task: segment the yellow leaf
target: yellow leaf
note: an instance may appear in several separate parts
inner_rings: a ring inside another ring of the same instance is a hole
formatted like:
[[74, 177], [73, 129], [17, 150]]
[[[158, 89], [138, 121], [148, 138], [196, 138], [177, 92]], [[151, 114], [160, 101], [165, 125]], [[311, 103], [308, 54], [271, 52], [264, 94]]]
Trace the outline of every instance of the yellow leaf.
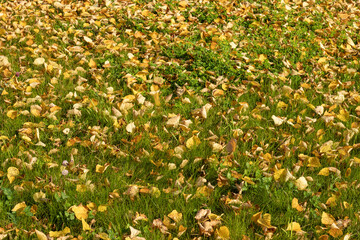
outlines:
[[24, 210], [26, 207], [27, 206], [25, 202], [21, 202], [21, 203], [16, 204], [12, 210], [14, 212], [18, 212]]
[[302, 206], [299, 205], [298, 200], [297, 198], [293, 198], [292, 203], [292, 208], [294, 208], [298, 211], [300, 212], [304, 210]]
[[100, 205], [99, 204], [98, 209], [99, 212], [103, 212], [107, 211], [107, 206], [105, 205]]
[[258, 60], [259, 61], [262, 63], [268, 58], [263, 54], [260, 54]]
[[347, 122], [348, 121], [350, 116], [349, 112], [345, 111], [347, 110], [341, 109], [340, 108], [339, 114], [335, 116], [338, 118], [338, 119], [344, 122]]
[[323, 58], [319, 58], [318, 63], [319, 64], [323, 64], [327, 62], [327, 58], [325, 57], [321, 57]]
[[333, 195], [329, 198], [328, 199], [326, 202], [326, 205], [333, 207], [334, 207], [338, 204], [336, 202], [338, 198], [335, 194], [331, 194]]
[[181, 1], [177, 4], [180, 4], [178, 5], [184, 8], [188, 5], [188, 2], [186, 1]]
[[87, 188], [85, 184], [77, 184], [76, 187], [76, 191], [79, 192], [86, 192], [87, 190]]
[[39, 202], [46, 197], [46, 194], [41, 191], [33, 194], [33, 198], [35, 202]]
[[315, 157], [311, 157], [308, 159], [308, 163], [307, 166], [310, 167], [321, 167], [321, 162], [320, 164], [319, 158]]
[[99, 173], [104, 173], [106, 169], [107, 169], [110, 164], [106, 163], [108, 164], [106, 164], [103, 166], [98, 164], [97, 166], [96, 164], [96, 172]]
[[321, 169], [318, 174], [319, 175], [325, 176], [329, 176], [329, 168], [326, 167], [326, 168]]
[[91, 58], [88, 64], [90, 68], [96, 68], [97, 66], [96, 62], [92, 59]]
[[30, 108], [30, 113], [36, 117], [40, 117], [41, 116], [41, 112], [42, 108], [38, 105], [32, 105]]
[[331, 224], [335, 223], [335, 219], [332, 215], [325, 212], [323, 212], [321, 218], [321, 223], [325, 225], [333, 225]]
[[100, 232], [97, 236], [101, 239], [106, 240], [110, 240], [109, 236], [107, 236], [109, 235], [103, 232], [101, 234]]
[[290, 231], [294, 231], [299, 232], [297, 231], [302, 231], [299, 223], [295, 222], [290, 222], [292, 223], [289, 223], [287, 228], [286, 230]]
[[331, 229], [328, 232], [332, 237], [337, 238], [343, 235], [343, 233], [341, 229], [334, 223], [331, 225]]
[[92, 230], [88, 223], [86, 223], [86, 222], [83, 218], [81, 219], [82, 223], [82, 227], [83, 231], [85, 231]]
[[271, 215], [269, 214], [264, 214], [261, 218], [257, 220], [257, 222], [260, 226], [268, 228], [269, 228], [273, 227], [271, 225]]
[[249, 184], [253, 185], [256, 183], [254, 182], [253, 182], [251, 178], [246, 176], [241, 179], [243, 180]]
[[17, 116], [17, 111], [13, 110], [9, 110], [6, 115], [8, 115], [6, 116], [12, 119], [15, 119]]
[[88, 212], [87, 208], [86, 208], [81, 204], [77, 206], [72, 206], [71, 209], [74, 213], [76, 218], [80, 220], [83, 219], [87, 219], [88, 217]]
[[306, 189], [308, 185], [307, 181], [305, 177], [302, 177], [298, 178], [295, 182], [295, 186], [300, 190], [304, 190]]
[[69, 233], [70, 233], [70, 229], [67, 227], [66, 227], [61, 231], [50, 231], [49, 234], [50, 237], [54, 237], [56, 238], [64, 236]]
[[216, 230], [216, 233], [217, 239], [225, 240], [230, 239], [230, 233], [229, 229], [225, 226], [221, 226], [220, 228]]
[[38, 58], [34, 60], [34, 65], [43, 65], [45, 63], [45, 59], [43, 58]]
[[48, 239], [46, 235], [42, 232], [37, 230], [35, 230], [35, 232], [37, 236], [38, 239], [41, 240], [47, 240]]
[[281, 101], [279, 103], [278, 101], [277, 108], [284, 109], [286, 109], [288, 106], [288, 104], [284, 103], [286, 102]]
[[193, 136], [186, 141], [186, 147], [190, 149], [197, 146], [201, 143], [200, 139], [195, 135], [196, 136]]
[[220, 89], [217, 89], [213, 90], [212, 94], [214, 97], [218, 97], [224, 95], [224, 91]]
[[15, 167], [9, 167], [7, 170], [7, 176], [9, 180], [10, 184], [15, 180], [16, 176], [20, 175], [19, 174], [19, 170]]
[[182, 213], [180, 213], [175, 210], [172, 211], [172, 212], [168, 214], [168, 218], [169, 217], [175, 221], [175, 222], [179, 222], [182, 218]]
[[255, 214], [251, 217], [251, 221], [255, 222], [256, 224], [257, 220], [259, 220], [261, 217], [262, 212], [259, 212]]

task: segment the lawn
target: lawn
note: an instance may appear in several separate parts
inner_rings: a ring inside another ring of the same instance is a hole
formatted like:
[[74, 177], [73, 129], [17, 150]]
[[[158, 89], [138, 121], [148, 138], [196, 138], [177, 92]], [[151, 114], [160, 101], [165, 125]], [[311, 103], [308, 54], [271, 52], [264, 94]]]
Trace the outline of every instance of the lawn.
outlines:
[[360, 5], [358, 1], [296, 0], [231, 1], [193, 0], [174, 1], [168, 0], [91, 0], [87, 1], [55, 0], [15, 1], [0, 1], [0, 239], [75, 239], [178, 240], [233, 239], [237, 240], [268, 239], [360, 239]]

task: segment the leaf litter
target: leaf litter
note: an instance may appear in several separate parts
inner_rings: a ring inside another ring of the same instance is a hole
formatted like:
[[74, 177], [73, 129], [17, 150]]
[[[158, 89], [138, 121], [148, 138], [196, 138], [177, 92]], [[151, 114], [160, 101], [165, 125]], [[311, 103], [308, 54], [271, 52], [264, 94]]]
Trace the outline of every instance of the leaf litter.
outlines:
[[0, 108], [2, 115], [0, 134], [1, 163], [0, 176], [0, 238], [77, 239], [264, 239], [357, 239], [360, 223], [359, 187], [360, 167], [359, 153], [360, 103], [359, 89], [360, 11], [357, 1], [225, 1], [80, 1], [39, 0], [35, 1], [6, 1], [0, 4]]

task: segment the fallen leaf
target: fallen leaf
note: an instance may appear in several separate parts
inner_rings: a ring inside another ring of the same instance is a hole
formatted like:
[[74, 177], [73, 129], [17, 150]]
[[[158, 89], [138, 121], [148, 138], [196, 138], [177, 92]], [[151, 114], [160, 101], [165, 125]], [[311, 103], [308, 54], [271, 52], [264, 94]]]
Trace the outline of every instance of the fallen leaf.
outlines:
[[50, 230], [49, 235], [51, 238], [54, 237], [56, 238], [65, 236], [65, 235], [70, 233], [70, 228], [66, 227], [61, 231], [51, 231]]
[[71, 209], [74, 213], [76, 218], [80, 220], [85, 219], [89, 218], [88, 217], [88, 209], [83, 206], [81, 203], [80, 205], [76, 206], [72, 206]]
[[302, 176], [303, 177], [298, 178], [295, 182], [295, 186], [300, 190], [305, 190], [307, 188], [308, 184], [306, 178]]
[[136, 128], [135, 124], [133, 123], [135, 122], [133, 122], [129, 123], [126, 127], [126, 131], [130, 133], [133, 133]]
[[12, 210], [14, 212], [19, 212], [24, 210], [27, 206], [25, 202], [21, 202], [21, 203], [16, 204]]
[[91, 231], [92, 230], [88, 223], [85, 223], [87, 222], [83, 219], [85, 218], [81, 218], [82, 223], [82, 227], [83, 231], [89, 231], [90, 230]]
[[215, 233], [217, 239], [225, 240], [230, 239], [230, 233], [229, 229], [225, 226], [222, 226], [218, 228]]
[[6, 115], [8, 115], [6, 116], [12, 119], [15, 119], [17, 116], [17, 111], [13, 110], [9, 110]]
[[287, 229], [285, 230], [290, 231], [295, 231], [297, 232], [302, 231], [299, 223], [295, 222], [291, 222], [290, 224], [289, 222]]
[[190, 149], [195, 147], [199, 145], [201, 142], [199, 138], [195, 135], [193, 136], [186, 141], [186, 147]]
[[175, 221], [175, 222], [179, 222], [182, 218], [182, 213], [180, 213], [175, 210], [172, 211], [172, 212], [168, 214], [168, 218], [169, 217]]
[[43, 65], [45, 63], [45, 59], [41, 57], [42, 58], [39, 58], [35, 59], [33, 64], [36, 65]]
[[35, 230], [35, 232], [37, 236], [38, 239], [41, 240], [47, 240], [48, 239], [46, 235], [42, 232], [37, 230]]
[[236, 149], [237, 144], [237, 140], [234, 138], [232, 138], [227, 144], [225, 148], [226, 150], [229, 154], [233, 153]]
[[10, 184], [12, 183], [19, 174], [20, 173], [18, 169], [15, 167], [9, 167], [7, 170], [7, 176], [9, 180]]
[[332, 215], [325, 212], [323, 212], [321, 218], [321, 223], [325, 225], [333, 225], [331, 224], [335, 223], [335, 219]]

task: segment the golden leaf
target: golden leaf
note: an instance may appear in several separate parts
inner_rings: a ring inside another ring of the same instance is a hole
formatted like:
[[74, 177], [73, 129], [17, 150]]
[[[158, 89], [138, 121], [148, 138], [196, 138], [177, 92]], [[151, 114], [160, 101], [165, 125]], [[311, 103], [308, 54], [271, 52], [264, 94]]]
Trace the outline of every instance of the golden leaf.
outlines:
[[230, 239], [230, 233], [229, 229], [225, 226], [221, 226], [221, 227], [217, 229], [215, 234], [217, 238], [218, 239], [225, 240]]
[[223, 96], [224, 95], [224, 91], [220, 89], [214, 89], [212, 93], [213, 96], [216, 97]]
[[21, 203], [16, 204], [12, 210], [14, 212], [16, 212], [23, 211], [27, 206], [25, 202], [21, 202]]
[[197, 146], [201, 143], [200, 139], [195, 135], [196, 136], [193, 136], [186, 141], [186, 147], [190, 149]]
[[104, 173], [106, 169], [107, 169], [110, 164], [106, 163], [104, 166], [97, 164], [96, 167], [96, 172], [99, 173]]
[[88, 62], [89, 67], [95, 69], [97, 66], [96, 62], [92, 59], [90, 59], [89, 64]]
[[332, 237], [337, 238], [343, 235], [343, 233], [341, 229], [340, 229], [334, 222], [331, 226], [330, 230], [328, 232]]
[[297, 231], [302, 231], [301, 228], [300, 224], [296, 222], [293, 222], [289, 223], [287, 228], [286, 230], [290, 231], [294, 231], [299, 232]]
[[329, 168], [326, 167], [326, 168], [321, 169], [318, 174], [319, 175], [325, 176], [329, 176]]
[[83, 231], [87, 231], [92, 230], [88, 223], [86, 223], [86, 222], [83, 218], [81, 219], [82, 223], [82, 227]]
[[315, 157], [309, 157], [307, 166], [310, 167], [321, 167], [321, 164], [319, 158]]
[[333, 225], [331, 224], [335, 223], [335, 219], [332, 215], [325, 212], [323, 212], [321, 218], [321, 223], [325, 225]]
[[6, 115], [8, 115], [6, 116], [12, 119], [15, 119], [17, 116], [17, 111], [13, 110], [9, 110]]
[[98, 211], [101, 212], [106, 212], [107, 210], [107, 206], [105, 205], [99, 205], [98, 207]]
[[50, 237], [56, 237], [54, 238], [62, 237], [69, 233], [70, 233], [70, 229], [67, 227], [66, 227], [61, 231], [50, 231], [49, 234]]
[[42, 232], [37, 230], [35, 230], [35, 232], [37, 236], [38, 239], [41, 240], [47, 240], [48, 239], [46, 235]]
[[300, 212], [304, 210], [304, 208], [303, 207], [299, 205], [298, 200], [297, 198], [293, 198], [292, 203], [292, 208], [294, 208], [298, 211]]
[[85, 184], [77, 184], [76, 187], [76, 191], [79, 192], [86, 192], [87, 190], [87, 188]]
[[175, 221], [175, 222], [179, 222], [182, 218], [182, 213], [180, 213], [175, 210], [172, 211], [172, 212], [167, 215], [169, 217]]
[[80, 220], [83, 219], [87, 219], [88, 217], [88, 209], [86, 208], [81, 204], [77, 206], [72, 206], [71, 209], [74, 213], [76, 218]]
[[19, 170], [15, 167], [9, 167], [7, 170], [7, 176], [9, 180], [10, 184], [15, 180], [16, 176], [20, 175], [19, 174]]
[[41, 112], [42, 108], [38, 105], [31, 105], [30, 109], [30, 113], [36, 117], [40, 117], [41, 116]]
[[33, 198], [35, 202], [40, 202], [41, 200], [46, 198], [46, 194], [41, 191], [33, 194]]

